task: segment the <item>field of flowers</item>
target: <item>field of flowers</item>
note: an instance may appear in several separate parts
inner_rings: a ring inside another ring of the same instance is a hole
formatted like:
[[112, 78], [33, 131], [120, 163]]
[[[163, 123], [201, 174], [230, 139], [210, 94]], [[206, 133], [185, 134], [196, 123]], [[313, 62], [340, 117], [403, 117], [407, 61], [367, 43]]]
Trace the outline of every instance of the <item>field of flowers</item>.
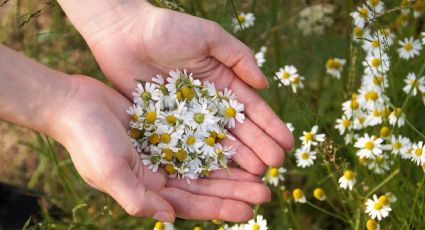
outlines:
[[[269, 79], [270, 88], [259, 92], [282, 119], [290, 126], [297, 141], [294, 150], [287, 153], [282, 167], [268, 169], [262, 180], [271, 187], [273, 197], [271, 202], [254, 207], [255, 218], [247, 223], [227, 223], [219, 220], [203, 221], [188, 221], [179, 219], [173, 224], [157, 222], [153, 220], [130, 217], [108, 196], [89, 187], [78, 175], [64, 149], [52, 140], [40, 134], [30, 144], [25, 140], [20, 141], [38, 154], [38, 165], [23, 185], [41, 192], [41, 217], [29, 219], [23, 228], [32, 229], [174, 229], [368, 229], [421, 229], [425, 228], [425, 83], [425, 0], [403, 0], [389, 1], [377, 0], [355, 1], [346, 0], [300, 1], [276, 0], [260, 1], [256, 0], [244, 1], [157, 0], [152, 2], [159, 6], [181, 11], [215, 21], [250, 47], [255, 53], [258, 64]], [[56, 2], [38, 2], [13, 0], [0, 2], [0, 41], [56, 69], [90, 75], [106, 81], [83, 40], [74, 29]]]

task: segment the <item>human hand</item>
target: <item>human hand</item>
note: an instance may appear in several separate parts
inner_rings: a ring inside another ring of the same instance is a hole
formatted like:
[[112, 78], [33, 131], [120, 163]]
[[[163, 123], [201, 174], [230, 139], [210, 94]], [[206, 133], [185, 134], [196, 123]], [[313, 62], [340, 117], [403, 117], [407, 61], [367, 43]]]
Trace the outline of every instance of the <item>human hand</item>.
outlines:
[[191, 181], [189, 186], [185, 180], [169, 179], [163, 170], [153, 173], [143, 165], [127, 134], [128, 125], [130, 118], [125, 111], [131, 104], [125, 97], [103, 84], [94, 79], [82, 76], [76, 76], [67, 78], [69, 90], [66, 97], [60, 99], [62, 107], [56, 108], [55, 117], [55, 123], [48, 132], [52, 136], [63, 144], [70, 153], [73, 163], [84, 180], [92, 186], [111, 195], [128, 213], [135, 216], [152, 217], [163, 221], [172, 222], [175, 216], [190, 219], [210, 220], [216, 219], [241, 222], [249, 220], [252, 216], [252, 209], [249, 204], [256, 204], [268, 201], [271, 195], [269, 189], [254, 176], [240, 169], [230, 169], [233, 175], [229, 176], [225, 170], [219, 170], [212, 173], [208, 178]]
[[[266, 165], [277, 166], [283, 162], [284, 152], [292, 148], [294, 140], [289, 130], [267, 104], [251, 87], [258, 88], [267, 88], [267, 81], [256, 63], [254, 56], [249, 48], [226, 32], [216, 23], [189, 15], [169, 10], [157, 8], [144, 1], [123, 1], [126, 3], [118, 3], [112, 0], [108, 1], [111, 5], [116, 4], [110, 10], [104, 9], [98, 14], [90, 12], [91, 17], [84, 17], [84, 11], [78, 11], [79, 7], [70, 7], [70, 1], [60, 1], [68, 15], [83, 35], [91, 49], [95, 57], [108, 79], [113, 83], [116, 88], [129, 98], [136, 85], [137, 80], [149, 81], [155, 74], [160, 73], [164, 74], [176, 68], [186, 69], [202, 80], [208, 80], [214, 82], [219, 89], [230, 88], [237, 94], [238, 100], [245, 104], [246, 121], [230, 131], [238, 138], [233, 142], [224, 144], [235, 146], [238, 150], [233, 159], [244, 169], [253, 174], [260, 174], [265, 171]], [[93, 3], [98, 9], [100, 3]], [[79, 12], [78, 18], [73, 11]], [[83, 24], [81, 18], [86, 18]]]

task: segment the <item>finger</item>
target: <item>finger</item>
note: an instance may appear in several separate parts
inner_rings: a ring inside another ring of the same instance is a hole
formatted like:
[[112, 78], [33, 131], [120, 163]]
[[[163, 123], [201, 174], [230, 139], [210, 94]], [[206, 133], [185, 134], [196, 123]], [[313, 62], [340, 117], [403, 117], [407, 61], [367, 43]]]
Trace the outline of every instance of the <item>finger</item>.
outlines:
[[[133, 216], [148, 217], [152, 217], [159, 220], [173, 223], [175, 215], [174, 210], [170, 204], [156, 192], [147, 189], [139, 178], [135, 176], [140, 172], [134, 172], [125, 160], [114, 158], [116, 159], [110, 159], [110, 162], [102, 162], [102, 173], [103, 189], [115, 199], [125, 210], [129, 214]], [[141, 166], [139, 170], [143, 170]]]
[[245, 114], [260, 128], [278, 143], [284, 150], [288, 151], [292, 149], [294, 143], [294, 139], [290, 131], [282, 121], [259, 95], [252, 89], [235, 76], [233, 72], [226, 67], [222, 65], [215, 69], [215, 71], [208, 74], [208, 76], [204, 76], [204, 79], [214, 82], [219, 89], [230, 88], [237, 96], [238, 100], [244, 104], [245, 110]]
[[240, 181], [261, 182], [261, 179], [257, 176], [251, 174], [243, 170], [236, 168], [229, 168], [228, 170], [224, 169], [215, 170], [210, 173], [207, 178], [212, 179], [222, 179], [238, 181]]
[[173, 187], [178, 188], [197, 195], [201, 195], [217, 197], [225, 199], [239, 200], [240, 201], [253, 204], [260, 204], [269, 201], [271, 197], [271, 193], [268, 187], [263, 184], [259, 183], [242, 181], [236, 181], [217, 179], [201, 179], [193, 180], [189, 185], [186, 180], [176, 179], [172, 179], [167, 182], [167, 187]]
[[258, 66], [254, 54], [247, 46], [224, 30], [223, 28], [216, 23], [211, 22], [207, 24], [206, 29], [205, 28], [207, 42], [209, 49], [209, 54], [214, 57], [226, 66], [231, 68], [236, 75], [247, 84], [255, 88], [268, 88], [268, 81]]
[[236, 153], [232, 156], [232, 160], [233, 160], [237, 163], [244, 169], [249, 172], [253, 174], [259, 175], [264, 173], [267, 167], [266, 166], [251, 149], [244, 144], [236, 138], [234, 139], [236, 140], [230, 140], [229, 138], [226, 138], [220, 142], [225, 146], [232, 146], [236, 148]]
[[206, 220], [210, 220], [217, 219], [225, 221], [238, 222], [245, 222], [252, 218], [253, 214], [252, 208], [247, 204], [243, 202], [227, 199], [223, 199], [215, 197], [196, 195], [177, 188], [169, 188], [165, 187], [160, 193], [166, 200], [172, 204], [176, 211], [177, 216], [185, 219]]

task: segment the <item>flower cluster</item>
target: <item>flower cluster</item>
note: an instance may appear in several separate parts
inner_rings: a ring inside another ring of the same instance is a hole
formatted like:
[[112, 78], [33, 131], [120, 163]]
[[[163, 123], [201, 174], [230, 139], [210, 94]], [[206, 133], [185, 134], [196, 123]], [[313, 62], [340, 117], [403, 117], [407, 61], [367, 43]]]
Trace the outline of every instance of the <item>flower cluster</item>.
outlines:
[[299, 14], [299, 19], [297, 25], [298, 29], [300, 29], [304, 35], [317, 34], [323, 34], [325, 31], [325, 29], [331, 27], [334, 23], [333, 17], [331, 17], [335, 10], [335, 6], [328, 4], [318, 4], [314, 5], [304, 8]]
[[274, 78], [276, 80], [279, 82], [278, 85], [279, 87], [283, 86], [290, 87], [290, 88], [295, 94], [297, 91], [297, 89], [301, 89], [304, 88], [304, 83], [303, 85], [304, 77], [300, 75], [299, 75], [296, 67], [292, 65], [286, 65], [282, 68], [279, 68], [279, 71], [275, 73]]
[[213, 83], [207, 81], [202, 84], [185, 71], [171, 71], [166, 79], [159, 74], [153, 79], [153, 83], [147, 82], [143, 84], [139, 83], [136, 90], [133, 94], [134, 98], [134, 105], [128, 109], [127, 113], [131, 116], [129, 135], [133, 144], [141, 155], [143, 163], [155, 172], [159, 166], [163, 166], [170, 177], [181, 177], [189, 179], [196, 179], [201, 176], [207, 175], [211, 171], [227, 166], [227, 162], [235, 152], [234, 148], [222, 145], [218, 142], [226, 138], [232, 138], [225, 128], [234, 128], [237, 122], [243, 123], [245, 117], [243, 113], [245, 107], [236, 100], [236, 95], [230, 90], [218, 91]]

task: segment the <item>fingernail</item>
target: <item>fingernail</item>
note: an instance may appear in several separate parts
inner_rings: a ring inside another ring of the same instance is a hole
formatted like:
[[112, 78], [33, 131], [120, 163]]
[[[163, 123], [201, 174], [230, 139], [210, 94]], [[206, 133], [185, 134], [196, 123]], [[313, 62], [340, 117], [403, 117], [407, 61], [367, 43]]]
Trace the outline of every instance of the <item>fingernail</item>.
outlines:
[[171, 213], [164, 211], [157, 211], [153, 216], [154, 219], [161, 221], [170, 223], [174, 222], [174, 217]]

